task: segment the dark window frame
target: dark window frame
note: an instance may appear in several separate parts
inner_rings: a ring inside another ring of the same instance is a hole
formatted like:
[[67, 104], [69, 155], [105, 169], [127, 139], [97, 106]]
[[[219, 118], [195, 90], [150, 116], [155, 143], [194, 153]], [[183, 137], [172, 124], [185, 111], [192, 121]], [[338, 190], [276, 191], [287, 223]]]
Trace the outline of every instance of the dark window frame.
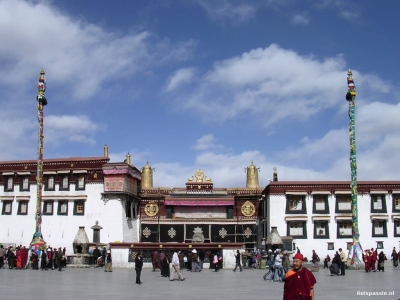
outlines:
[[[372, 224], [372, 237], [388, 237], [387, 228], [387, 220], [380, 219], [376, 219], [371, 222]], [[377, 222], [382, 222], [383, 224], [383, 234], [375, 234], [375, 226]]]
[[[5, 176], [4, 177], [4, 192], [13, 192], [14, 190], [14, 182], [15, 184], [14, 176], [12, 175], [7, 175]], [[9, 181], [10, 177], [12, 179], [11, 188], [9, 185]]]
[[[295, 239], [307, 239], [307, 221], [299, 220], [293, 220], [291, 221], [287, 221], [287, 236], [292, 236], [294, 240]], [[290, 225], [294, 223], [301, 223], [303, 228], [303, 235], [291, 235], [290, 232]]]
[[346, 221], [342, 220], [338, 220], [337, 223], [337, 239], [345, 239], [352, 238], [352, 231], [351, 232], [349, 235], [340, 235], [340, 225], [343, 224], [349, 224], [352, 230], [352, 227], [352, 221], [344, 220]]
[[[85, 201], [83, 200], [75, 200], [74, 202], [74, 206], [73, 215], [84, 216], [85, 214]], [[78, 212], [78, 206], [81, 205], [83, 206], [82, 212]]]
[[392, 211], [393, 213], [398, 212], [400, 212], [400, 208], [398, 209], [396, 209], [395, 200], [396, 202], [396, 196], [398, 197], [399, 201], [399, 206], [400, 204], [400, 194], [392, 194]]
[[[17, 215], [28, 215], [28, 213], [29, 201], [25, 200], [22, 200], [18, 201], [18, 206]], [[26, 212], [24, 213], [21, 212], [22, 204], [25, 204], [26, 206]]]
[[[12, 207], [13, 201], [11, 200], [3, 200], [2, 203], [3, 204], [2, 207], [2, 215], [12, 215]], [[10, 212], [6, 212], [6, 205], [10, 204], [8, 205], [10, 205]]]
[[[43, 201], [43, 210], [42, 208], [43, 215], [53, 215], [54, 213], [54, 200], [47, 200]], [[52, 210], [53, 211], [49, 212], [47, 210], [47, 204], [51, 204]]]
[[[329, 195], [323, 194], [314, 194], [313, 197], [313, 214], [329, 214], [330, 212], [329, 207], [329, 203], [328, 199]], [[317, 196], [317, 198], [323, 196], [325, 201], [325, 209], [323, 210], [317, 210], [316, 207], [316, 200], [321, 200], [314, 197]]]
[[[27, 176], [21, 176], [20, 187], [20, 191], [30, 191], [30, 177], [29, 175]], [[24, 188], [24, 179], [27, 179], [28, 181], [28, 187], [26, 188]]]
[[[77, 174], [76, 175], [75, 190], [85, 190], [86, 182], [86, 174], [83, 173], [79, 173]], [[83, 176], [83, 181], [84, 179], [83, 186], [84, 187], [79, 187], [79, 180], [80, 176]]]
[[[44, 190], [47, 191], [55, 191], [55, 179], [56, 181], [55, 175], [45, 175]], [[49, 188], [49, 182], [50, 178], [53, 178], [53, 187], [51, 188]]]
[[[335, 205], [335, 213], [352, 213], [352, 203], [351, 194], [337, 194], [335, 198], [336, 198]], [[339, 207], [339, 200], [345, 198], [345, 196], [349, 197], [350, 201], [350, 210], [340, 210]]]
[[[292, 195], [288, 194], [287, 196], [286, 194], [286, 214], [307, 214], [306, 201], [306, 196], [304, 195]], [[302, 201], [302, 209], [300, 210], [291, 210], [289, 205], [290, 201], [293, 201], [297, 199], [295, 198], [300, 198], [302, 199], [298, 199]]]
[[400, 228], [400, 220], [400, 219], [395, 219], [393, 223], [394, 225], [393, 224], [394, 228], [394, 237], [400, 237], [400, 230], [399, 228], [399, 232], [397, 232], [396, 227], [397, 227], [396, 225], [398, 222]]
[[[69, 205], [68, 200], [59, 200], [58, 203], [57, 211], [57, 215], [67, 216], [68, 214]], [[66, 203], [66, 208], [67, 206], [66, 212], [61, 212], [61, 208], [63, 203]]]
[[[330, 236], [329, 231], [329, 221], [322, 220], [314, 221], [314, 239], [329, 239]], [[321, 224], [321, 223], [325, 224], [325, 234], [323, 235], [318, 235], [317, 230], [317, 224]]]
[[[386, 200], [386, 195], [384, 194], [371, 194], [371, 213], [387, 213]], [[374, 209], [374, 199], [377, 199], [378, 196], [381, 196], [382, 198], [382, 209]]]
[[[59, 176], [60, 180], [59, 185], [59, 190], [62, 191], [69, 191], [70, 189], [70, 178], [69, 174], [60, 174]], [[65, 187], [63, 186], [64, 178], [68, 179], [67, 180], [67, 187]]]

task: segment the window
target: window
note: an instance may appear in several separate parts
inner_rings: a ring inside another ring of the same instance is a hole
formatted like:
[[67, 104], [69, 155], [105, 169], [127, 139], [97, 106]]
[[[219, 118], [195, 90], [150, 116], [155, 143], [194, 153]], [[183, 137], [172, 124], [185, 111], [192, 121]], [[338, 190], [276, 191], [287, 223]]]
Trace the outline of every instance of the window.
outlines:
[[400, 220], [396, 219], [398, 220], [394, 220], [394, 236], [396, 237], [400, 237]]
[[326, 221], [315, 221], [314, 224], [314, 238], [319, 239], [329, 238], [329, 229], [328, 222]]
[[371, 195], [371, 212], [374, 213], [374, 212], [385, 213], [387, 212], [386, 205], [386, 199], [385, 195]]
[[50, 200], [52, 201], [44, 201], [43, 204], [43, 215], [53, 215], [53, 213], [54, 201]]
[[386, 222], [387, 224], [386, 220], [374, 220], [373, 223], [372, 233], [372, 237], [387, 237]]
[[79, 200], [74, 202], [74, 215], [84, 215], [84, 206], [85, 202], [81, 200]]
[[17, 214], [20, 215], [27, 215], [28, 213], [28, 201], [19, 201], [18, 206], [18, 210]]
[[351, 213], [351, 195], [347, 195], [336, 195], [336, 213], [341, 212], [346, 212]]
[[328, 195], [313, 195], [313, 213], [318, 214], [329, 214]]
[[286, 214], [293, 214], [306, 213], [306, 208], [305, 197], [301, 195], [287, 195], [287, 201], [286, 210]]
[[393, 206], [392, 211], [395, 212], [400, 212], [400, 195], [398, 194], [393, 194], [392, 196], [393, 202]]
[[302, 239], [307, 239], [306, 221], [288, 221], [287, 224], [287, 234], [288, 236], [292, 236], [293, 238]]
[[29, 176], [24, 176], [26, 177], [22, 177], [21, 181], [20, 190], [23, 191], [29, 191], [30, 186], [29, 185], [29, 178], [30, 180]]
[[76, 188], [76, 190], [84, 190], [85, 188], [85, 175], [81, 174], [80, 173], [77, 177]]
[[132, 218], [132, 203], [131, 201], [127, 199], [125, 202], [125, 214], [126, 218]]
[[3, 201], [2, 214], [5, 215], [11, 215], [12, 211], [12, 201]]
[[45, 190], [55, 190], [54, 179], [55, 179], [54, 176], [47, 176], [45, 180]]
[[334, 250], [334, 244], [335, 243], [331, 242], [326, 243], [328, 244], [328, 250]]
[[352, 222], [347, 221], [345, 222], [338, 222], [337, 225], [338, 230], [337, 234], [337, 238], [351, 238], [352, 236]]
[[14, 190], [14, 180], [13, 176], [8, 176], [4, 178], [6, 179], [5, 180], [4, 191], [10, 192]]
[[62, 175], [61, 181], [60, 183], [59, 190], [69, 190], [69, 175]]
[[58, 201], [58, 215], [68, 215], [68, 201], [64, 201], [65, 200], [61, 201]]

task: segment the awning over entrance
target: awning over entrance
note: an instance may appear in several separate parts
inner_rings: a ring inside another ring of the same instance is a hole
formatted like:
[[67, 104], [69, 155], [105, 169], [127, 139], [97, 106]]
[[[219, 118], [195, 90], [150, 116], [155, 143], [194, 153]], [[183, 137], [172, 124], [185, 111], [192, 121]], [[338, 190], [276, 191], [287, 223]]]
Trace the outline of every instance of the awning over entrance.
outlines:
[[234, 204], [234, 200], [235, 199], [231, 198], [220, 200], [212, 200], [205, 198], [187, 198], [185, 199], [165, 199], [164, 204], [166, 205], [195, 206], [233, 206]]

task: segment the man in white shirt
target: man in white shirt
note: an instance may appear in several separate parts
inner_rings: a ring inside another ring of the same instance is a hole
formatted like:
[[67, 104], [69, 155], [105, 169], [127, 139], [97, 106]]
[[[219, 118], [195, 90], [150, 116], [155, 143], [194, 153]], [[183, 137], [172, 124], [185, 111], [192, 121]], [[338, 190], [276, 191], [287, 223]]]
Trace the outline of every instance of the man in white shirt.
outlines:
[[179, 261], [178, 252], [179, 251], [175, 250], [173, 255], [171, 263], [173, 268], [173, 271], [170, 276], [170, 281], [174, 281], [175, 274], [177, 273], [180, 280], [183, 281], [187, 278], [183, 278], [183, 277], [180, 271], [180, 265]]

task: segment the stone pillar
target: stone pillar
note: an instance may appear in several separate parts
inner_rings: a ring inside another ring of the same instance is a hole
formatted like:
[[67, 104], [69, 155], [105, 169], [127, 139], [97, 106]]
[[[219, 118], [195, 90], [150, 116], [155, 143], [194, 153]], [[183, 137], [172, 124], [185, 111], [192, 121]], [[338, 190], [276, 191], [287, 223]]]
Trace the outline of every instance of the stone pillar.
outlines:
[[100, 222], [96, 221], [94, 226], [91, 227], [92, 230], [93, 228], [93, 243], [100, 243], [100, 230], [104, 228], [97, 224]]

